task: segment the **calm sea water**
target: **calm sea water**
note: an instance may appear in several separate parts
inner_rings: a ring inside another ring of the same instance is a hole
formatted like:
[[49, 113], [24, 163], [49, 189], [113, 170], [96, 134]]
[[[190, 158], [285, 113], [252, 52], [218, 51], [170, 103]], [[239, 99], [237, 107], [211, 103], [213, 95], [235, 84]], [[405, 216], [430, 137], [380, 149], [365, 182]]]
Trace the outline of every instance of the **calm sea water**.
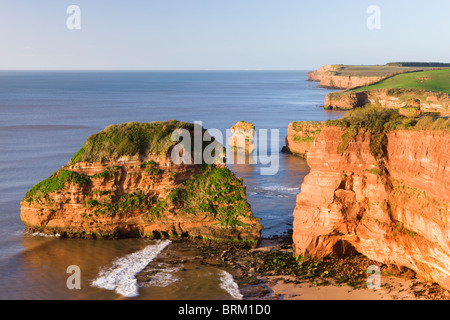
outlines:
[[[88, 136], [112, 124], [134, 121], [162, 121], [172, 119], [191, 122], [202, 121], [204, 128], [215, 128], [224, 132], [239, 120], [253, 122], [257, 129], [279, 129], [279, 148], [283, 147], [289, 121], [337, 119], [341, 113], [323, 111], [321, 107], [328, 91], [307, 80], [307, 71], [221, 72], [15, 72], [1, 71], [0, 76], [0, 299], [227, 299], [240, 298], [232, 280], [224, 270], [195, 264], [188, 258], [196, 255], [191, 249], [174, 243], [135, 239], [112, 241], [76, 240], [27, 234], [20, 219], [20, 201], [31, 187], [65, 165], [76, 151], [81, 147]], [[309, 169], [305, 160], [279, 153], [279, 170], [276, 175], [264, 176], [260, 174], [261, 164], [228, 166], [246, 183], [248, 198], [254, 215], [263, 219], [263, 236], [283, 234], [292, 227], [292, 214], [302, 181]], [[66, 285], [67, 269], [69, 265], [78, 265], [81, 271], [82, 290], [69, 290]], [[144, 261], [153, 270], [149, 281], [135, 283], [134, 275]], [[185, 262], [174, 267], [173, 259]]]

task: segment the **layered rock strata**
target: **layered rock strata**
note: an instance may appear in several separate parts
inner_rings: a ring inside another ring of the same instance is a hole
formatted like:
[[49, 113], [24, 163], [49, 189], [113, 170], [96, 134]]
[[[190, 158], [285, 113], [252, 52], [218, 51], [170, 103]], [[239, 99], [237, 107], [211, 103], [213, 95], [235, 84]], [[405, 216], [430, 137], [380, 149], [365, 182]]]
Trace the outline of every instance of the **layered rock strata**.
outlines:
[[304, 121], [299, 121], [295, 122], [291, 122], [288, 127], [288, 130], [285, 142], [285, 147], [281, 150], [286, 153], [291, 153], [306, 159], [308, 152], [312, 145], [314, 140], [324, 127], [324, 122]]
[[[242, 179], [237, 178], [224, 164], [176, 164], [170, 156], [176, 142], [170, 141], [170, 133], [177, 128], [194, 129], [191, 125], [173, 121], [159, 124], [128, 124], [112, 126], [97, 134], [92, 135], [81, 150], [76, 154], [69, 164], [60, 169], [47, 179], [34, 186], [26, 195], [21, 204], [21, 219], [28, 230], [60, 235], [69, 237], [102, 238], [146, 237], [150, 238], [171, 237], [195, 237], [225, 240], [241, 240], [256, 243], [260, 241], [261, 226], [257, 218], [253, 217], [250, 206], [246, 200], [246, 191]], [[124, 152], [120, 151], [123, 140]], [[131, 150], [132, 154], [123, 154]], [[133, 149], [136, 145], [141, 148]]]
[[419, 276], [442, 285], [445, 289], [450, 289], [450, 225], [449, 221], [450, 195], [450, 132], [435, 130], [398, 130], [387, 133], [385, 156], [382, 160], [374, 158], [370, 150], [370, 142], [374, 137], [368, 133], [360, 133], [351, 140], [344, 151], [341, 147], [344, 128], [330, 126], [323, 129], [314, 142], [308, 154], [307, 160], [311, 170], [305, 179], [298, 196], [294, 216], [293, 240], [296, 254], [319, 258], [331, 255], [345, 255], [357, 251], [376, 261], [404, 266], [416, 271]]
[[412, 100], [418, 101], [420, 111], [438, 113], [442, 115], [450, 115], [450, 95], [445, 93], [433, 92], [423, 90], [401, 89], [377, 89], [373, 90], [359, 92], [347, 91], [331, 93], [326, 96], [324, 104], [324, 109], [337, 109], [346, 110], [364, 106], [370, 104], [377, 104], [386, 109], [395, 109], [400, 110], [408, 105], [408, 102]]
[[343, 67], [342, 65], [325, 65], [319, 69], [308, 73], [308, 80], [311, 81], [319, 82], [322, 87], [334, 88], [339, 89], [348, 89], [357, 87], [370, 85], [374, 83], [378, 82], [384, 79], [388, 75], [380, 76], [374, 76], [352, 75], [340, 75], [338, 71], [341, 71]]

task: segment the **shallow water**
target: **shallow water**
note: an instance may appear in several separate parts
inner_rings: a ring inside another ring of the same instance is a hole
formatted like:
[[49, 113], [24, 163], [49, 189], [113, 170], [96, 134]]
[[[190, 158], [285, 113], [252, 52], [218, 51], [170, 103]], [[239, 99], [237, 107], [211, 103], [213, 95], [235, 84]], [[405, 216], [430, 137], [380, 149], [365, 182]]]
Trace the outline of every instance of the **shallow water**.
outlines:
[[[150, 240], [134, 239], [115, 241], [99, 241], [67, 239], [27, 234], [20, 219], [20, 202], [31, 187], [65, 165], [73, 155], [83, 144], [87, 137], [111, 124], [132, 121], [160, 121], [172, 119], [191, 122], [202, 121], [205, 128], [216, 128], [224, 132], [239, 120], [252, 121], [258, 129], [278, 129], [280, 134], [270, 139], [278, 140], [279, 148], [283, 147], [289, 121], [338, 119], [343, 114], [324, 111], [320, 106], [329, 90], [319, 88], [316, 83], [307, 82], [307, 72], [229, 72], [22, 72], [2, 71], [0, 75], [0, 204], [0, 282], [0, 299], [123, 299], [124, 295], [118, 294], [113, 290], [95, 287], [91, 284], [105, 268], [112, 267], [117, 260], [156, 244]], [[254, 165], [229, 165], [230, 169], [244, 179], [253, 214], [260, 218], [264, 227], [263, 236], [286, 233], [292, 226], [292, 214], [302, 181], [309, 169], [305, 161], [293, 156], [279, 154], [279, 169], [276, 175], [263, 176], [260, 169], [265, 166], [259, 162]], [[138, 295], [127, 299], [230, 299], [234, 296], [221, 287], [222, 270], [204, 266], [163, 272], [164, 265], [154, 265], [156, 278], [138, 290]], [[66, 285], [67, 269], [71, 264], [81, 267], [82, 290], [69, 290]], [[158, 256], [182, 250], [170, 243]]]

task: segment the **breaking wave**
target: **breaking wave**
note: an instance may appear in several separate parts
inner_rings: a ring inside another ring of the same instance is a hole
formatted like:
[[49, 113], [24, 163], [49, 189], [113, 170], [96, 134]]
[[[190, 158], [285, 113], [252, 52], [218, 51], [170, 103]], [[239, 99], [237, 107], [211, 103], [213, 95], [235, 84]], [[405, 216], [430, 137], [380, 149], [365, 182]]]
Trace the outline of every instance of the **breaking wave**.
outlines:
[[267, 186], [261, 187], [248, 188], [247, 193], [249, 195], [257, 196], [261, 196], [267, 198], [287, 198], [293, 195], [297, 195], [300, 191], [301, 189], [297, 187], [287, 187], [279, 185], [271, 185]]
[[221, 280], [220, 287], [223, 289], [233, 297], [233, 298], [241, 300], [243, 296], [240, 291], [238, 285], [234, 280], [233, 276], [229, 273], [223, 270], [221, 270], [220, 275], [220, 282]]
[[276, 185], [272, 186], [262, 187], [261, 189], [265, 190], [278, 192], [283, 193], [293, 194], [297, 194], [300, 192], [300, 188], [294, 187], [287, 187]]
[[46, 234], [41, 232], [37, 232], [31, 233], [32, 232], [28, 232], [26, 233], [32, 236], [39, 237], [60, 237], [60, 233], [59, 235], [58, 233], [53, 235], [49, 234]]
[[118, 293], [126, 297], [134, 297], [139, 295], [138, 290], [139, 287], [135, 275], [141, 271], [167, 247], [172, 242], [168, 240], [161, 241], [158, 241], [156, 244], [150, 245], [141, 250], [115, 260], [110, 268], [105, 270], [101, 270], [98, 276], [91, 284], [92, 286], [102, 288], [109, 290], [114, 290]]

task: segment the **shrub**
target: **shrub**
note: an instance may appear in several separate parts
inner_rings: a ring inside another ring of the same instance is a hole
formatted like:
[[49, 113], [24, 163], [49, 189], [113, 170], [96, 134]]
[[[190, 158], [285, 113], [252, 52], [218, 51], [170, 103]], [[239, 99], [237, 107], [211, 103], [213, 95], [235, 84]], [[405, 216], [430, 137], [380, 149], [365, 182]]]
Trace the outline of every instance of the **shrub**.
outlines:
[[449, 131], [450, 129], [450, 119], [446, 118], [439, 117], [435, 119], [431, 116], [424, 116], [419, 119], [413, 128], [413, 129], [418, 130], [445, 130]]
[[349, 144], [359, 133], [368, 132], [372, 135], [370, 143], [370, 152], [376, 159], [380, 159], [383, 157], [387, 141], [386, 132], [393, 130], [402, 126], [406, 127], [412, 125], [411, 123], [416, 121], [400, 115], [395, 110], [382, 109], [378, 104], [374, 104], [361, 108], [357, 108], [346, 113], [342, 119], [330, 121], [326, 121], [326, 125], [336, 125], [346, 128], [346, 130], [341, 137], [341, 142], [336, 150], [340, 155], [347, 149]]
[[431, 128], [431, 130], [450, 130], [450, 119], [438, 118], [434, 123]]
[[357, 108], [346, 113], [344, 117], [337, 121], [340, 126], [357, 128], [366, 130], [372, 134], [377, 134], [385, 131], [386, 124], [393, 122], [397, 122], [402, 121], [405, 117], [398, 114], [398, 112], [393, 110], [383, 109], [377, 105], [369, 105], [362, 108]]
[[358, 129], [357, 129], [354, 127], [348, 127], [341, 137], [341, 141], [337, 148], [338, 155], [339, 154], [343, 154], [343, 152], [347, 149], [350, 142], [351, 141], [356, 137], [358, 133]]
[[385, 133], [381, 133], [374, 135], [371, 139], [369, 145], [370, 153], [376, 158], [374, 159], [379, 159], [383, 158], [387, 144], [387, 138]]
[[417, 121], [416, 128], [416, 129], [421, 130], [427, 130], [431, 128], [431, 127], [434, 123], [433, 117], [429, 116], [426, 116], [421, 118]]

